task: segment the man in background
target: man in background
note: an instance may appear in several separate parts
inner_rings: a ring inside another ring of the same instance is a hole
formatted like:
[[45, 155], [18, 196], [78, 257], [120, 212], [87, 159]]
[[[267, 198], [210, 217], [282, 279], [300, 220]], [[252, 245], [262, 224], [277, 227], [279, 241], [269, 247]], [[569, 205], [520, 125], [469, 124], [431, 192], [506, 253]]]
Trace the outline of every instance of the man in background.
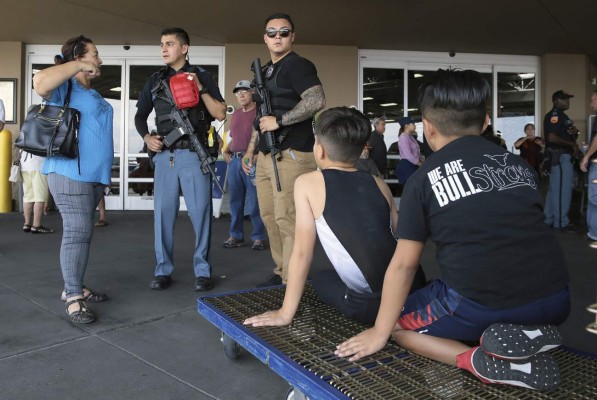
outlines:
[[546, 149], [551, 159], [551, 167], [549, 179], [549, 187], [545, 203], [545, 223], [557, 231], [577, 233], [577, 227], [570, 222], [568, 215], [571, 203], [574, 173], [572, 161], [578, 155], [579, 149], [576, 141], [579, 131], [574, 125], [572, 121], [564, 112], [570, 105], [570, 98], [575, 97], [562, 90], [557, 90], [552, 96], [553, 108], [544, 117], [544, 132], [546, 144]]
[[255, 185], [248, 175], [243, 172], [242, 161], [250, 140], [256, 115], [256, 105], [252, 98], [253, 91], [248, 80], [241, 80], [236, 85], [233, 91], [240, 106], [231, 116], [230, 131], [229, 137], [233, 140], [227, 143], [223, 153], [228, 165], [227, 179], [230, 198], [230, 206], [231, 222], [229, 234], [229, 238], [223, 243], [223, 247], [230, 249], [245, 246], [243, 225], [246, 203], [253, 227], [251, 237], [253, 250], [265, 250], [265, 228], [260, 216]]
[[386, 118], [382, 116], [374, 119], [373, 124], [374, 129], [368, 142], [369, 156], [375, 163], [383, 178], [385, 175], [387, 160], [387, 149], [384, 138], [384, 134], [386, 129]]
[[0, 98], [0, 130], [1, 132], [4, 128], [5, 124], [5, 111], [3, 102]]
[[[587, 236], [591, 248], [597, 249], [597, 140], [595, 139], [597, 135], [597, 114], [596, 115], [591, 130], [590, 146], [580, 162], [580, 167], [583, 172], [588, 172], [588, 193], [587, 216], [587, 225], [588, 229]], [[592, 93], [590, 106], [593, 111], [597, 113], [597, 89]]]

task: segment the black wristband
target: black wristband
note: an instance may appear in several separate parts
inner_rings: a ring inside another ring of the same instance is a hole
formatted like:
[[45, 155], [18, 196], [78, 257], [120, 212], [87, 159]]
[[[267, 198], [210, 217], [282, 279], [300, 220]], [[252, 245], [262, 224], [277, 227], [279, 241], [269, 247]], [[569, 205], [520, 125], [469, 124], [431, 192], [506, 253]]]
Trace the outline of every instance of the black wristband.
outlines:
[[208, 93], [209, 91], [206, 87], [202, 87], [202, 88], [199, 92], [200, 96], [201, 95]]
[[276, 122], [279, 128], [282, 128], [284, 126], [282, 122], [282, 116], [277, 116], [276, 118]]

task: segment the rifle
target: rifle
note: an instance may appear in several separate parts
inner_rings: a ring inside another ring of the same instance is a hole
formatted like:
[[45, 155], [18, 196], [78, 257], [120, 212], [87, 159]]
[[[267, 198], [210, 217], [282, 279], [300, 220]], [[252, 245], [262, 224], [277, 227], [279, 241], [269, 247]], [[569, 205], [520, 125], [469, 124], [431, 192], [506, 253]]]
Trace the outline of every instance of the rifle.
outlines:
[[209, 155], [197, 136], [188, 116], [186, 109], [179, 109], [175, 104], [172, 93], [169, 86], [165, 80], [161, 80], [160, 83], [166, 95], [166, 99], [172, 106], [172, 111], [170, 115], [170, 120], [175, 121], [178, 126], [162, 139], [165, 146], [170, 147], [179, 139], [186, 134], [189, 138], [192, 147], [198, 156], [201, 164], [201, 170], [203, 174], [210, 173], [221, 192], [225, 193], [211, 165], [215, 163], [216, 158]]
[[[259, 57], [254, 60], [251, 68], [254, 73], [255, 81], [255, 87], [256, 91], [254, 95], [254, 101], [259, 104], [259, 117], [275, 115], [272, 112], [270, 97], [269, 93], [263, 81], [262, 70]], [[264, 137], [267, 149], [270, 153], [272, 158], [274, 174], [276, 182], [277, 191], [280, 192], [281, 188], [278, 171], [276, 156], [280, 153], [280, 149], [276, 146], [276, 139], [273, 132], [263, 132]]]

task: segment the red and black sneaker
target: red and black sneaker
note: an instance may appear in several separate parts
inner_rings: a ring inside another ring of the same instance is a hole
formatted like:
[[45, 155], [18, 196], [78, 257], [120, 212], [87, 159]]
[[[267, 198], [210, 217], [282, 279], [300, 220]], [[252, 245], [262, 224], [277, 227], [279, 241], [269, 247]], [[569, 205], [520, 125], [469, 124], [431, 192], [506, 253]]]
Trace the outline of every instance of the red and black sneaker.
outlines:
[[485, 353], [481, 348], [477, 347], [470, 352], [463, 353], [463, 355], [471, 355], [467, 361], [460, 359], [459, 367], [467, 369], [485, 383], [502, 384], [517, 386], [535, 390], [545, 391], [554, 389], [560, 384], [560, 373], [556, 360], [549, 354], [543, 353], [532, 356], [523, 361], [515, 362], [497, 358]]
[[480, 340], [483, 351], [492, 356], [508, 360], [522, 360], [537, 354], [560, 346], [562, 342], [562, 337], [556, 326], [552, 325], [521, 325], [502, 323], [497, 323], [488, 327], [484, 332]]

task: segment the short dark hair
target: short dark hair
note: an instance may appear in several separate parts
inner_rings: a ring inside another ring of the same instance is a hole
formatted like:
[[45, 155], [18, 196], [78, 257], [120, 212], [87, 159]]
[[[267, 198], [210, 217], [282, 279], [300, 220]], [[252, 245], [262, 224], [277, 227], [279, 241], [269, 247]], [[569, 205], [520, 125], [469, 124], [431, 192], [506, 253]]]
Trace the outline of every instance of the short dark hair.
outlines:
[[82, 56], [88, 52], [86, 43], [93, 43], [91, 39], [86, 37], [83, 35], [79, 35], [79, 36], [68, 39], [63, 45], [61, 49], [61, 54], [54, 57], [55, 64], [58, 65], [71, 61], [77, 58]]
[[264, 26], [264, 28], [268, 28], [267, 27], [268, 22], [274, 19], [285, 19], [289, 22], [291, 26], [290, 27], [293, 32], [295, 31], [294, 24], [291, 18], [288, 14], [284, 13], [274, 13], [266, 18]]
[[524, 130], [522, 131], [526, 132], [529, 127], [534, 127], [534, 124], [532, 123], [528, 123], [524, 126]]
[[490, 94], [490, 86], [480, 73], [472, 70], [447, 70], [439, 69], [419, 90], [419, 97], [420, 107], [423, 117], [431, 122], [443, 135], [452, 136], [476, 135], [480, 134], [487, 114], [487, 104]]
[[324, 146], [330, 160], [340, 162], [355, 164], [361, 154], [371, 135], [371, 125], [369, 121], [360, 111], [347, 107], [336, 107], [324, 111], [318, 118], [314, 127], [318, 141]]
[[177, 38], [181, 43], [181, 45], [190, 45], [190, 39], [188, 34], [185, 30], [181, 28], [174, 27], [172, 28], [166, 28], [162, 30], [161, 35], [161, 36], [170, 35], [175, 35]]

